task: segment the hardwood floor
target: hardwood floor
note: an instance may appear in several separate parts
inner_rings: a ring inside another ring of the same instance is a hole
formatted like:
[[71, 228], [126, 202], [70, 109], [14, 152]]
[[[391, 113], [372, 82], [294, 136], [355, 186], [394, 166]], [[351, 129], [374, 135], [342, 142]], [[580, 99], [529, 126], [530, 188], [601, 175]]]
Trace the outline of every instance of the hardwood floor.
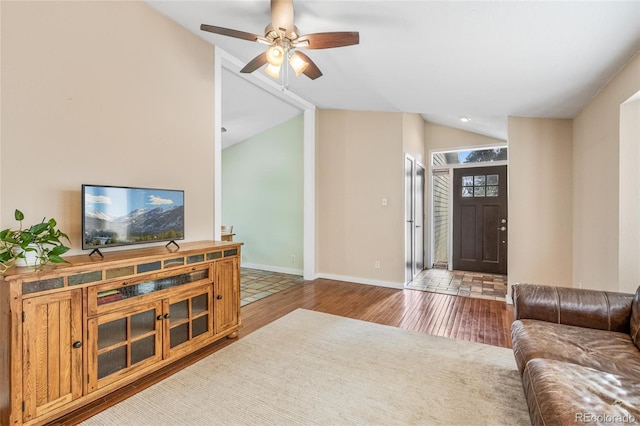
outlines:
[[[243, 307], [242, 312], [243, 327], [238, 334], [241, 338], [296, 309], [301, 308], [367, 321], [435, 335], [511, 348], [510, 327], [513, 317], [513, 307], [500, 301], [464, 297], [406, 289], [402, 290], [321, 279], [292, 287]], [[154, 373], [149, 376], [58, 420], [54, 425], [74, 425], [119, 402], [232, 343], [236, 339], [225, 339], [208, 347], [189, 355], [176, 363]]]

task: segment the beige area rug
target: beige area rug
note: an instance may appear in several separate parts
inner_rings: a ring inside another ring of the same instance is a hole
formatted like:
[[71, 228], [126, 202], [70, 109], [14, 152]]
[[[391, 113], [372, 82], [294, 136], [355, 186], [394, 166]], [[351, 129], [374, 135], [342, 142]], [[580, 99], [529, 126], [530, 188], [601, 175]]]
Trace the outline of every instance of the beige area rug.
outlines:
[[520, 379], [511, 350], [477, 343], [449, 339], [322, 313], [298, 309], [149, 388], [87, 420], [84, 425], [433, 425], [530, 425]]

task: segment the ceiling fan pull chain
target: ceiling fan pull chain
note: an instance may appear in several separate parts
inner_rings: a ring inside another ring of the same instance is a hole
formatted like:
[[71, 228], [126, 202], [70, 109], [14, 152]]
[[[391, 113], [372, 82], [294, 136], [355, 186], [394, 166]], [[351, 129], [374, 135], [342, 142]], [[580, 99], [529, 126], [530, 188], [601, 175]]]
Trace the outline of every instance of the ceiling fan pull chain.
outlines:
[[282, 66], [283, 66], [285, 70], [284, 75], [285, 83], [282, 88], [282, 90], [283, 92], [287, 90], [288, 90], [289, 76], [289, 72], [288, 59], [289, 53], [287, 50], [287, 60], [284, 61]]

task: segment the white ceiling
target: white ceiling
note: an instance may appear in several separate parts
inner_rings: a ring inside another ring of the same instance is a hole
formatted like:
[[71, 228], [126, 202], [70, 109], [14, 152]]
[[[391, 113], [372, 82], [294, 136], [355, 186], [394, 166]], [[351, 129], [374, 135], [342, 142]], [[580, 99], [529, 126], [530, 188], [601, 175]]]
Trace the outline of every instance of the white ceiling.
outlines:
[[301, 110], [279, 99], [273, 95], [242, 78], [239, 73], [223, 68], [222, 107], [222, 126], [227, 130], [222, 135], [222, 149], [226, 148], [236, 143], [241, 142], [263, 131], [282, 123], [300, 114]]
[[[374, 1], [294, 0], [295, 23], [302, 34], [332, 31], [360, 31], [360, 45], [343, 48], [305, 51], [325, 74], [314, 82], [303, 76], [289, 78], [289, 90], [320, 108], [421, 113], [426, 120], [502, 139], [507, 139], [507, 116], [573, 118], [589, 101], [640, 49], [640, 0], [625, 1]], [[171, 19], [245, 63], [265, 50], [265, 45], [200, 31], [200, 24], [210, 24], [262, 35], [270, 20], [269, 1], [161, 1], [147, 0], [148, 4]], [[297, 115], [299, 111], [228, 71], [223, 76], [223, 126], [229, 130], [222, 136], [226, 143], [238, 141]], [[462, 115], [472, 118], [466, 125], [459, 121]], [[242, 139], [231, 139], [238, 132]]]

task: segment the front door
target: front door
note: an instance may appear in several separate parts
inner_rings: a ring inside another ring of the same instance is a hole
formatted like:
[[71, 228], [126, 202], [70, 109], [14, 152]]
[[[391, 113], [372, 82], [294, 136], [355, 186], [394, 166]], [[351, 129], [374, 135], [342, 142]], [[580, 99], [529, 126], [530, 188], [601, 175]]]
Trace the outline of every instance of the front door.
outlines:
[[462, 168], [454, 169], [453, 200], [453, 268], [457, 270], [502, 274], [507, 274], [507, 166], [494, 166], [492, 167]]

